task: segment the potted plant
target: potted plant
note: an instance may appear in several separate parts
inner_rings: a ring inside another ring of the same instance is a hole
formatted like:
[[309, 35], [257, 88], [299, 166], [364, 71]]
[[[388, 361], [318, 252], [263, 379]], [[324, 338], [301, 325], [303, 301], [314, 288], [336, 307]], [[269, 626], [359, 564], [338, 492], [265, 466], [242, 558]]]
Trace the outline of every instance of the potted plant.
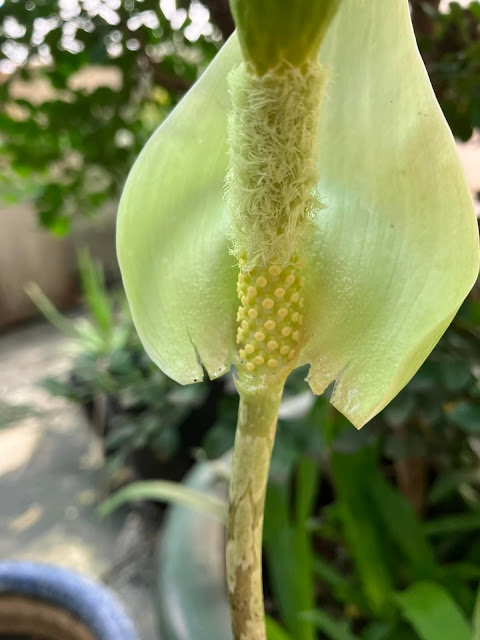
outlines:
[[196, 85], [151, 138], [132, 168], [121, 200], [117, 228], [117, 246], [123, 281], [136, 327], [147, 352], [165, 373], [183, 385], [201, 381], [205, 371], [214, 379], [235, 367], [240, 402], [230, 484], [226, 554], [227, 578], [234, 640], [266, 640], [262, 582], [262, 528], [267, 479], [282, 394], [287, 375], [300, 365], [309, 364], [308, 384], [319, 395], [335, 380], [332, 403], [359, 429], [387, 405], [412, 377], [445, 330], [476, 279], [478, 271], [478, 235], [471, 197], [458, 160], [453, 140], [434, 95], [416, 45], [407, 0], [370, 0], [367, 4], [349, 0], [258, 2], [254, 0], [233, 0], [232, 5], [237, 30]]

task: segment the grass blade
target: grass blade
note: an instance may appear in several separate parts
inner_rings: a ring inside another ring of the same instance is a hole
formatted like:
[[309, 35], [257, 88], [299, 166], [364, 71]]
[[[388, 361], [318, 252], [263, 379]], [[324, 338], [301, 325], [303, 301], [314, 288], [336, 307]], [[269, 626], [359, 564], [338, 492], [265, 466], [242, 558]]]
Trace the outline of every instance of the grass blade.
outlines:
[[55, 306], [36, 283], [30, 282], [25, 287], [25, 291], [32, 301], [47, 320], [61, 331], [65, 336], [75, 339], [79, 339], [79, 333], [74, 323], [61, 313], [58, 310]]
[[473, 615], [473, 635], [472, 640], [480, 640], [480, 587], [478, 587], [475, 605]]
[[114, 319], [112, 306], [106, 290], [102, 265], [98, 261], [94, 261], [90, 256], [87, 249], [80, 249], [78, 252], [78, 266], [84, 295], [90, 312], [99, 331], [100, 331], [107, 346], [114, 329]]
[[268, 486], [265, 514], [264, 544], [272, 588], [280, 610], [282, 620], [289, 634], [296, 640], [314, 640], [315, 636], [313, 626], [300, 617], [300, 613], [311, 609], [314, 605], [314, 580], [313, 553], [306, 520], [312, 505], [317, 482], [317, 472], [313, 473], [309, 465], [314, 464], [309, 460], [304, 459], [299, 462], [297, 477], [297, 499], [295, 515], [290, 514], [290, 497], [286, 483], [279, 484], [272, 482]]
[[266, 624], [267, 640], [293, 640], [287, 633], [275, 620], [268, 616], [266, 616]]
[[332, 457], [332, 467], [339, 511], [347, 544], [356, 568], [356, 572], [363, 586], [363, 591], [374, 614], [381, 616], [387, 615], [392, 608], [391, 601], [394, 591], [391, 567], [393, 560], [384, 531], [384, 527], [370, 495], [369, 486], [371, 478], [376, 479], [377, 454], [372, 448], [364, 448], [352, 454], [343, 454], [335, 453]]
[[98, 507], [99, 516], [104, 518], [126, 502], [138, 500], [149, 500], [179, 504], [190, 507], [209, 515], [221, 521], [226, 522], [227, 511], [225, 502], [217, 498], [189, 488], [178, 483], [158, 480], [133, 483], [121, 489], [115, 493]]
[[427, 536], [433, 536], [445, 534], [463, 533], [478, 530], [480, 527], [480, 513], [475, 513], [459, 514], [451, 516], [440, 517], [425, 523], [423, 527], [424, 531]]
[[428, 542], [423, 529], [410, 504], [404, 496], [387, 482], [378, 470], [376, 470], [376, 477], [370, 485], [370, 491], [375, 505], [385, 525], [389, 536], [407, 562], [409, 567], [417, 580], [432, 579], [438, 579], [440, 575], [440, 568], [437, 563], [432, 549]]
[[342, 624], [333, 619], [330, 615], [323, 611], [319, 610], [309, 611], [302, 615], [302, 618], [309, 621], [318, 629], [331, 640], [358, 640], [358, 636], [354, 635]]
[[405, 591], [395, 596], [395, 600], [400, 607], [404, 616], [414, 628], [422, 640], [472, 640], [472, 631], [461, 610], [445, 589], [435, 583], [426, 581], [416, 583]]

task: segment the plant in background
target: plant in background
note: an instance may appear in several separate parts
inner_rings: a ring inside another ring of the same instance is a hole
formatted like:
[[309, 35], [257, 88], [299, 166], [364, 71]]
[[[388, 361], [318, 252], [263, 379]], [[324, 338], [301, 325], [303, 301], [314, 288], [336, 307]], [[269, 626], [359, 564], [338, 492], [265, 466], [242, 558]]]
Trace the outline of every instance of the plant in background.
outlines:
[[109, 292], [106, 287], [102, 268], [98, 261], [91, 259], [87, 251], [79, 251], [78, 263], [82, 290], [86, 305], [87, 316], [72, 320], [61, 314], [34, 282], [28, 285], [27, 292], [44, 316], [68, 337], [72, 338], [76, 355], [67, 379], [46, 378], [41, 385], [54, 395], [64, 397], [83, 406], [95, 431], [102, 438], [107, 461], [107, 469], [113, 476], [126, 465], [134, 466], [134, 474], [150, 476], [163, 472], [176, 477], [188, 467], [192, 449], [198, 447], [216, 414], [216, 403], [223, 385], [211, 383], [188, 388], [182, 387], [163, 374], [147, 356], [137, 336], [123, 294]]
[[269, 613], [279, 619], [291, 639], [312, 640], [318, 635], [335, 640], [468, 640], [479, 633], [477, 594], [480, 572], [476, 534], [480, 521], [478, 508], [466, 506], [444, 494], [439, 507], [436, 482], [428, 490], [429, 520], [425, 524], [419, 521], [406, 497], [386, 479], [393, 471], [382, 455], [381, 438], [370, 431], [359, 438], [352, 436], [344, 418], [328, 405], [326, 398], [319, 398], [304, 421], [297, 423], [297, 430], [315, 432], [319, 438], [316, 446], [297, 451], [296, 457], [281, 457], [277, 447], [274, 454], [266, 504], [264, 543], [266, 554], [270, 609]]
[[[261, 544], [265, 490], [279, 404], [287, 374], [300, 364], [310, 364], [308, 380], [314, 392], [320, 393], [336, 379], [332, 402], [358, 428], [381, 410], [411, 378], [448, 325], [475, 280], [478, 262], [476, 226], [470, 197], [455, 152], [453, 141], [435, 100], [415, 44], [407, 1], [371, 0], [367, 6], [352, 0], [286, 3], [237, 1], [232, 4], [239, 34], [227, 43], [206, 73], [148, 143], [131, 172], [120, 204], [117, 243], [124, 284], [137, 330], [150, 356], [169, 376], [184, 384], [202, 380], [202, 364], [213, 379], [235, 366], [240, 403], [230, 490], [227, 561], [234, 639], [265, 639], [261, 567]], [[226, 175], [227, 207], [223, 198]]]
[[68, 232], [75, 215], [91, 215], [107, 202], [118, 199], [129, 168], [152, 132], [217, 52], [223, 31], [228, 32], [231, 20], [220, 11], [223, 0], [210, 0], [210, 11], [194, 0], [177, 8], [174, 3], [162, 2], [162, 11], [157, 0], [120, 0], [112, 2], [63, 2], [59, 0], [4, 0], [1, 4], [0, 25], [0, 200], [9, 204], [32, 197], [41, 224], [60, 235]]
[[[0, 200], [8, 205], [27, 199], [33, 199], [41, 223], [57, 234], [67, 233], [75, 215], [92, 214], [107, 202], [118, 198], [129, 168], [150, 134], [195, 80], [233, 30], [233, 21], [228, 10], [228, 0], [178, 0], [170, 2], [155, 0], [116, 0], [106, 3], [60, 2], [56, 0], [3, 0], [0, 18], [0, 164]], [[478, 44], [479, 2], [471, 2], [467, 8], [452, 2], [444, 14], [437, 11], [439, 0], [411, 0], [415, 30], [437, 96], [454, 135], [464, 139], [480, 128], [478, 82], [480, 54]]]
[[465, 141], [469, 140], [475, 130], [480, 131], [480, 92], [478, 79], [480, 75], [480, 2], [472, 1], [466, 6], [462, 6], [457, 2], [450, 2], [447, 12], [438, 11], [439, 0], [414, 0], [412, 4], [414, 25], [419, 46], [441, 107], [455, 137]]
[[87, 250], [83, 249], [78, 252], [78, 267], [82, 290], [90, 317], [82, 318], [75, 322], [60, 313], [35, 283], [29, 283], [26, 287], [26, 292], [47, 320], [55, 326], [67, 336], [74, 339], [83, 353], [93, 357], [101, 357], [115, 350], [124, 347], [134, 334], [129, 318], [128, 309], [124, 303], [122, 311], [122, 321], [118, 322], [115, 310], [116, 300], [108, 295], [105, 284], [103, 269], [99, 262], [91, 259]]

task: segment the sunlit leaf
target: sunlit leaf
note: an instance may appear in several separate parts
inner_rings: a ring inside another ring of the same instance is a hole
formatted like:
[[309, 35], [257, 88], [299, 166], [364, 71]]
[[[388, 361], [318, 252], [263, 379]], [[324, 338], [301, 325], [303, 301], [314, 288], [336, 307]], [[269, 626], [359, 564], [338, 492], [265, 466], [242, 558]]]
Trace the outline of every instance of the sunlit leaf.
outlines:
[[413, 626], [422, 640], [471, 640], [472, 632], [461, 610], [448, 593], [437, 584], [429, 582], [421, 582], [414, 585], [396, 597], [398, 603], [404, 615]]

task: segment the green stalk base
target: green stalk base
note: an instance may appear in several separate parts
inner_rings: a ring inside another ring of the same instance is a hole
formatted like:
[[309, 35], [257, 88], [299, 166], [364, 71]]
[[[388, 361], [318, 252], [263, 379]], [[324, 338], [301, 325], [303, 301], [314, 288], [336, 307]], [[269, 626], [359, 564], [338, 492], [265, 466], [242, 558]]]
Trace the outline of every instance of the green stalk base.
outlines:
[[262, 541], [264, 506], [270, 461], [274, 442], [279, 408], [284, 385], [254, 390], [248, 390], [237, 384], [240, 397], [240, 402], [236, 435], [233, 457], [229, 501], [227, 550], [227, 574], [231, 611], [233, 636], [235, 640], [266, 640], [265, 620], [262, 581]]

